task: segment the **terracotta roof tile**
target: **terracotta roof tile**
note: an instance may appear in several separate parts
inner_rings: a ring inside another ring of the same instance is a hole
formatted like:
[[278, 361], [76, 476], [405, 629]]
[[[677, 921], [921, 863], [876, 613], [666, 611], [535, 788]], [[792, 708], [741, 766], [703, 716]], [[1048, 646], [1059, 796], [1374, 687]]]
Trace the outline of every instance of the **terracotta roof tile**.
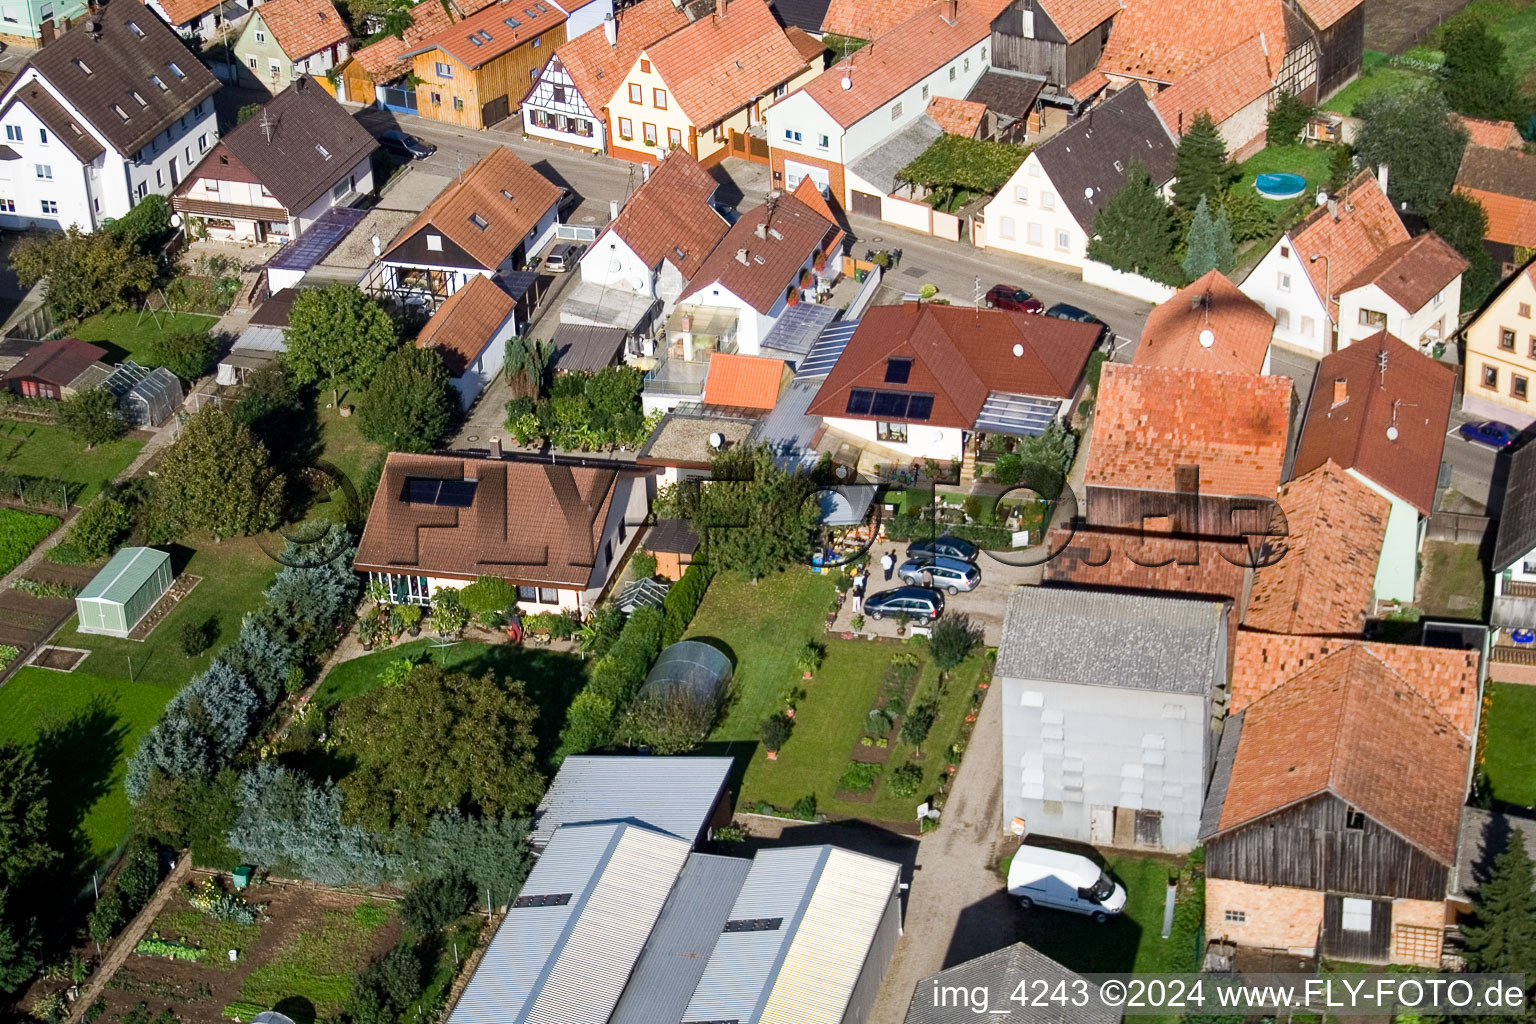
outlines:
[[1301, 433], [1293, 473], [1303, 475], [1331, 460], [1344, 469], [1352, 469], [1427, 515], [1432, 511], [1456, 378], [1454, 369], [1416, 350], [1384, 331], [1324, 357], [1318, 367], [1313, 395]]
[[[1288, 233], [1318, 296], [1327, 296], [1330, 317], [1338, 317], [1337, 297], [1344, 284], [1393, 246], [1409, 239], [1409, 234], [1371, 171], [1362, 172], [1327, 205], [1316, 208]], [[1324, 254], [1328, 259], [1310, 260], [1313, 254]]]
[[[989, 394], [1002, 393], [1065, 399], [1075, 394], [1099, 334], [1097, 326], [1010, 311], [908, 303], [898, 306], [875, 306], [867, 312], [808, 409], [811, 416], [846, 417], [850, 391], [855, 387], [933, 395], [933, 407], [928, 424], [971, 429]], [[886, 382], [887, 359], [912, 359], [906, 385], [894, 386]], [[1015, 344], [1023, 347], [1022, 356], [1012, 355]], [[854, 418], [877, 419], [873, 414]]]
[[798, 26], [792, 24], [784, 28], [784, 33], [797, 52], [806, 63], [811, 64], [819, 62], [827, 52], [828, 46]]
[[160, 0], [160, 6], [165, 12], [171, 24], [178, 28], [196, 20], [219, 5], [219, 0]]
[[349, 37], [349, 30], [330, 0], [268, 0], [256, 9], [255, 14], [261, 18], [285, 54], [296, 61], [334, 45], [346, 42]]
[[1191, 0], [1172, 6], [1157, 0], [1126, 0], [1102, 53], [1097, 69], [1103, 73], [1171, 83], [1193, 73], [1232, 48], [1235, 25], [1247, 33], [1262, 34], [1273, 64], [1278, 67], [1288, 48], [1283, 0]]
[[415, 344], [421, 348], [433, 347], [439, 351], [450, 374], [455, 377], [462, 376], [468, 366], [485, 348], [500, 328], [515, 311], [516, 304], [510, 295], [490, 278], [480, 275], [472, 275], [469, 281], [446, 300], [421, 330]]
[[1319, 29], [1326, 29], [1361, 4], [1364, 0], [1300, 0], [1300, 5], [1307, 16]]
[[388, 36], [354, 52], [353, 57], [376, 84], [382, 84], [400, 77], [410, 70], [411, 63], [406, 54], [419, 49], [423, 40], [462, 19], [496, 2], [496, 0], [463, 0], [457, 4], [452, 0], [437, 0], [433, 2], [416, 3], [410, 10], [411, 24], [400, 36]]
[[1067, 90], [1074, 99], [1080, 102], [1086, 101], [1104, 89], [1109, 83], [1108, 79], [1099, 69], [1094, 69], [1069, 85]]
[[1494, 149], [1483, 146], [1468, 146], [1456, 180], [1457, 190], [1476, 198], [1483, 204], [1489, 219], [1488, 240], [1502, 244], [1520, 246], [1536, 246], [1536, 157], [1513, 151]]
[[385, 250], [385, 257], [429, 224], [464, 250], [484, 268], [495, 269], [510, 256], [539, 221], [561, 199], [561, 189], [505, 147], [497, 146], [440, 194]]
[[670, 0], [644, 0], [620, 11], [616, 16], [616, 46], [609, 46], [602, 25], [570, 39], [556, 51], [556, 55], [590, 109], [596, 113], [606, 107], [643, 50], [670, 34], [690, 24], [688, 15]]
[[[1403, 647], [1387, 656], [1389, 645], [1347, 643], [1301, 671], [1286, 673], [1265, 696], [1247, 705], [1218, 826], [1222, 831], [1247, 824], [1297, 802], [1329, 792], [1445, 864], [1453, 862], [1468, 778], [1470, 718], [1450, 719], [1429, 696], [1415, 689], [1415, 671], [1424, 671], [1427, 662], [1456, 675], [1464, 696], [1454, 709], [1469, 716], [1476, 699], [1476, 656], [1462, 652]], [[1246, 635], [1239, 640], [1238, 663], [1252, 657]]]
[[[419, 52], [431, 49], [440, 49], [468, 68], [478, 68], [540, 36], [566, 21], [566, 14], [551, 2], [527, 0], [527, 6], [521, 7], [505, 3], [494, 4], [421, 40], [415, 49]], [[507, 23], [509, 17], [518, 23], [516, 27]]]
[[1085, 481], [1089, 485], [1172, 492], [1177, 467], [1198, 466], [1201, 494], [1270, 498], [1280, 483], [1289, 423], [1291, 388], [1290, 378], [1208, 370], [1107, 364], [1103, 367]]
[[1347, 474], [1331, 460], [1280, 489], [1276, 533], [1271, 554], [1256, 571], [1253, 592], [1244, 626], [1254, 630], [1297, 635], [1349, 635], [1361, 633], [1373, 606], [1374, 585], [1391, 503]]
[[838, 223], [837, 217], [816, 183], [808, 176], [803, 178], [792, 193], [795, 199], [809, 207], [833, 224]]
[[934, 97], [928, 102], [927, 115], [935, 121], [945, 133], [975, 139], [987, 111], [986, 104], [967, 100], [944, 97]]
[[766, 316], [798, 279], [804, 265], [841, 233], [833, 222], [792, 195], [781, 195], [768, 203], [742, 214], [689, 279], [689, 285], [677, 302], [693, 301], [709, 306], [708, 289], [719, 284]]
[[1463, 116], [1453, 113], [1451, 116], [1454, 123], [1460, 124], [1468, 133], [1470, 146], [1477, 146], [1508, 150], [1523, 150], [1524, 141], [1513, 121], [1491, 120]]
[[867, 0], [831, 0], [822, 23], [822, 32], [866, 40], [878, 39], [917, 13], [936, 4], [940, 0], [892, 0], [888, 2], [872, 3]]
[[704, 405], [736, 407], [750, 409], [771, 410], [776, 404], [788, 372], [787, 364], [781, 360], [758, 356], [718, 353], [710, 359], [703, 398]]
[[[1262, 306], [1248, 297], [1220, 272], [1213, 270], [1154, 308], [1148, 318], [1133, 362], [1137, 365], [1180, 367], [1251, 373], [1262, 373], [1273, 335], [1274, 320]], [[1214, 337], [1211, 346], [1205, 347], [1201, 336], [1209, 330]]]
[[724, 6], [727, 15], [703, 18], [645, 48], [656, 73], [668, 84], [674, 100], [696, 128], [708, 128], [806, 69], [807, 62], [786, 36], [765, 0], [733, 0]]
[[1366, 650], [1423, 697], [1460, 732], [1469, 736], [1476, 725], [1479, 654], [1471, 651], [1369, 642], [1357, 639], [1282, 635], [1244, 631], [1240, 634], [1233, 666], [1230, 712], [1240, 711], [1291, 679], [1306, 672], [1338, 652], [1358, 647]]
[[1436, 295], [1455, 280], [1469, 265], [1466, 259], [1434, 232], [1427, 232], [1388, 248], [1336, 291], [1341, 294], [1373, 283], [1407, 311], [1415, 312], [1431, 301]]
[[650, 268], [658, 267], [664, 259], [677, 267], [685, 280], [691, 279], [730, 227], [708, 202], [719, 185], [686, 150], [676, 149], [667, 155], [648, 179], [640, 186], [605, 232], [615, 232]]
[[[601, 555], [598, 550], [620, 470], [506, 460], [472, 459], [393, 453], [388, 456], [354, 560], [355, 570], [418, 574], [467, 580], [489, 572], [528, 585], [588, 586]], [[407, 484], [412, 479], [474, 481], [472, 504], [466, 509], [410, 502]], [[591, 511], [589, 520], [568, 511], [584, 506]]]
[[[895, 97], [989, 36], [991, 21], [1010, 0], [977, 0], [958, 4], [958, 16], [953, 26], [945, 20], [947, 3], [928, 1], [914, 14], [879, 36], [874, 44], [858, 51], [797, 90], [805, 93], [845, 129], [879, 109]], [[841, 85], [843, 77], [851, 79], [852, 87], [845, 90]]]
[[1255, 34], [1157, 94], [1152, 102], [1168, 131], [1176, 137], [1189, 127], [1200, 113], [1205, 112], [1219, 125], [1250, 104], [1267, 96], [1273, 86], [1273, 72], [1270, 57], [1265, 51], [1266, 42], [1260, 35]]
[[1052, 529], [1047, 549], [1055, 554], [1045, 565], [1045, 582], [1228, 599], [1238, 606], [1242, 604], [1249, 557], [1247, 545], [1239, 541], [1194, 540], [1141, 531], [1085, 526]]
[[1074, 42], [1119, 12], [1121, 5], [1120, 0], [1039, 0], [1041, 6], [1050, 19], [1065, 37], [1068, 43]]

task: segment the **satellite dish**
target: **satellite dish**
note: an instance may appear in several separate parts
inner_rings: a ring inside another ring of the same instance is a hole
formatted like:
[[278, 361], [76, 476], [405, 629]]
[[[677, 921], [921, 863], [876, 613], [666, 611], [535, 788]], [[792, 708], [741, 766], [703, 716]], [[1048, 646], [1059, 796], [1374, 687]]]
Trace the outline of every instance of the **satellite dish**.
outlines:
[[169, 218], [169, 223], [171, 227], [180, 227], [183, 222], [183, 216], [179, 213], [172, 213]]
[[1023, 344], [1017, 343], [1012, 346], [1012, 352], [1015, 357], [1021, 357], [1024, 353], [1024, 349]]
[[842, 480], [846, 479], [848, 475], [848, 467], [845, 465], [838, 465], [835, 470], [835, 475], [837, 479]]
[[710, 447], [717, 450], [723, 448], [725, 441], [724, 434], [717, 432], [709, 434], [708, 442]]
[[840, 84], [844, 91], [850, 90], [852, 86], [852, 82], [851, 77], [846, 75], [842, 77]]
[[1214, 345], [1215, 337], [1214, 332], [1208, 328], [1199, 331], [1198, 339], [1201, 346], [1208, 349]]
[[1394, 441], [1398, 439], [1399, 433], [1398, 429], [1394, 426], [1389, 426], [1386, 431], [1386, 435], [1389, 441]]
[[1084, 187], [1084, 194], [1086, 198], [1091, 200], [1095, 193], [1095, 189], [1091, 186]]

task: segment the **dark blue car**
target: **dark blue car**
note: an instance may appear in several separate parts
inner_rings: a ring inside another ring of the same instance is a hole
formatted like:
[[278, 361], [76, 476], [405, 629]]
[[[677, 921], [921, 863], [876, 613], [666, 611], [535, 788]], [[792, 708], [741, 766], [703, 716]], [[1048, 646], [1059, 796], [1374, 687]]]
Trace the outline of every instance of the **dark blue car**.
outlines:
[[975, 562], [979, 550], [976, 545], [963, 539], [947, 535], [915, 541], [909, 545], [906, 554], [907, 560], [937, 557], [957, 559], [969, 562]]
[[1463, 424], [1459, 429], [1460, 435], [1466, 440], [1498, 449], [1509, 447], [1519, 438], [1520, 431], [1511, 425], [1497, 421], [1490, 420]]

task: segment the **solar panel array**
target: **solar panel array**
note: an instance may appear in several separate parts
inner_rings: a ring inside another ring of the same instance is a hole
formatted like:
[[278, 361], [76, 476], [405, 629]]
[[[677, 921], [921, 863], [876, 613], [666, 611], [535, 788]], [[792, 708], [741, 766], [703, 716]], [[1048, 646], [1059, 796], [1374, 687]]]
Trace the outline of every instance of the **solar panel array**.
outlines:
[[473, 480], [453, 480], [430, 478], [407, 478], [405, 486], [405, 499], [409, 504], [453, 508], [470, 508], [473, 504], [477, 482]]
[[267, 263], [268, 269], [301, 271], [308, 270], [321, 262], [366, 215], [368, 211], [347, 207], [337, 207], [326, 212], [300, 237], [284, 245]]
[[797, 376], [825, 376], [830, 373], [859, 325], [859, 321], [838, 321], [825, 328], [797, 368]]

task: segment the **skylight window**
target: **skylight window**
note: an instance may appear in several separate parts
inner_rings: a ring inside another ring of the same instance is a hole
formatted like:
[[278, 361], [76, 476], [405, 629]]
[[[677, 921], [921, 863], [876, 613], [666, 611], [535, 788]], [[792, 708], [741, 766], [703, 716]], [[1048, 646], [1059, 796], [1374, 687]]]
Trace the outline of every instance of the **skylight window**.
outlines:
[[89, 75], [93, 73], [91, 68], [82, 60], [76, 57], [73, 62], [84, 74]]
[[130, 90], [130, 95], [140, 107], [147, 107], [147, 102], [143, 96], [136, 90]]
[[316, 143], [315, 146], [316, 149], [324, 159], [328, 160], [332, 157], [330, 152], [323, 144]]
[[129, 31], [137, 37], [144, 38], [144, 31], [133, 21], [131, 20], [126, 23]]
[[470, 222], [479, 229], [484, 231], [488, 226], [488, 220], [478, 213], [470, 214]]
[[513, 194], [506, 188], [501, 189], [501, 193], [506, 199], [510, 201], [514, 199]]
[[161, 91], [167, 91], [168, 87], [160, 77], [160, 76], [151, 74], [150, 78], [151, 82]]
[[504, 19], [504, 23], [510, 27], [515, 29], [520, 27], [520, 22], [514, 17], [509, 16]]
[[475, 35], [469, 35], [467, 38], [469, 42], [478, 47], [483, 46], [483, 42]]
[[493, 39], [492, 34], [485, 30], [479, 30], [478, 34], [484, 41], [490, 41]]
[[129, 116], [126, 110], [114, 102], [111, 106], [112, 111], [125, 122], [129, 120]]
[[168, 67], [173, 75], [179, 79], [185, 79], [186, 75], [176, 62], [169, 62]]

